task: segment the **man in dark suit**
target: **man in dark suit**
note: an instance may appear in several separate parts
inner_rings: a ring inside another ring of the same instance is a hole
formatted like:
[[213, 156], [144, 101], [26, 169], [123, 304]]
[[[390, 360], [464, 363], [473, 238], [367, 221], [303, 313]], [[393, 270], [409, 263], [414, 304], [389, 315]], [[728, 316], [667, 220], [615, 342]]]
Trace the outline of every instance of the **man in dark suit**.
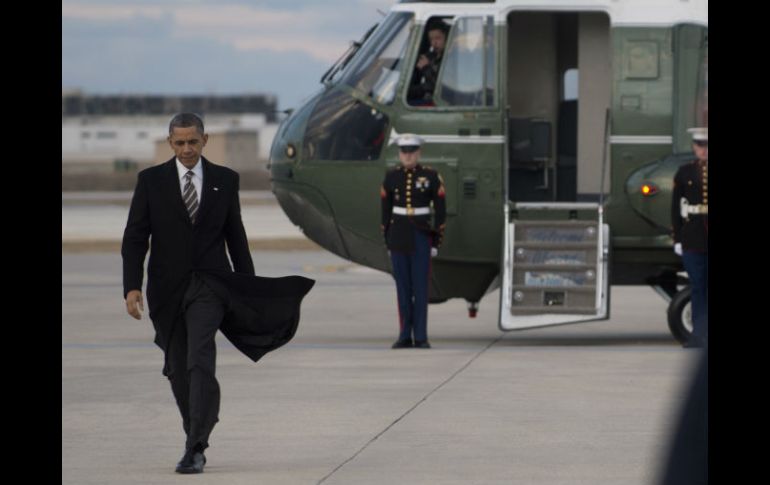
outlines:
[[672, 199], [672, 219], [674, 246], [675, 252], [681, 256], [690, 281], [693, 331], [684, 347], [702, 347], [707, 343], [708, 329], [708, 128], [693, 128], [688, 130], [693, 138], [693, 151], [696, 157], [694, 161], [680, 167], [675, 175]]
[[142, 291], [144, 260], [149, 247], [147, 295], [150, 316], [156, 331], [155, 343], [165, 352], [165, 363], [163, 372], [168, 378], [183, 420], [183, 427], [187, 437], [184, 455], [175, 470], [180, 473], [201, 473], [206, 460], [203, 452], [208, 446], [208, 438], [218, 418], [220, 391], [215, 375], [216, 350], [215, 335], [218, 329], [240, 350], [255, 361], [268, 352], [284, 344], [293, 337], [298, 324], [300, 301], [315, 282], [302, 277], [266, 278], [256, 277], [240, 212], [238, 174], [232, 170], [212, 163], [201, 156], [208, 139], [201, 119], [193, 113], [181, 113], [170, 121], [168, 141], [176, 156], [165, 163], [139, 172], [122, 243], [124, 295], [128, 314], [139, 320], [144, 309]]
[[[436, 256], [442, 241], [446, 217], [445, 190], [442, 179], [436, 170], [419, 164], [421, 139], [413, 134], [402, 134], [397, 141], [401, 166], [387, 172], [380, 190], [381, 202], [381, 228], [390, 254], [397, 291], [400, 330], [398, 339], [391, 348], [430, 348], [427, 333], [427, 312], [431, 256]], [[431, 204], [434, 212], [434, 225], [431, 229]]]

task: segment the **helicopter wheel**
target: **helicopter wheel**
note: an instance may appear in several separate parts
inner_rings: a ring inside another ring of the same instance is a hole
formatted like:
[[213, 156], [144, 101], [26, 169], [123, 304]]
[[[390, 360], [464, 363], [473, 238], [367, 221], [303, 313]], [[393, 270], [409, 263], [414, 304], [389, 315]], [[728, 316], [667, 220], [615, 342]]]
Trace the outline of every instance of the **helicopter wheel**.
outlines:
[[667, 312], [668, 322], [669, 329], [676, 340], [683, 344], [688, 340], [693, 330], [692, 319], [691, 292], [691, 288], [688, 286], [674, 295], [670, 302]]

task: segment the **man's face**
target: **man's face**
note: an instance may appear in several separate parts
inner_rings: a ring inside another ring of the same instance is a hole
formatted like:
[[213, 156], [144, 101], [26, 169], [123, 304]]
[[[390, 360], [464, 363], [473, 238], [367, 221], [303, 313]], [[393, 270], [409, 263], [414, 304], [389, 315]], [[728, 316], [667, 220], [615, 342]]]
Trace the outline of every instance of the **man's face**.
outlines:
[[442, 30], [438, 29], [433, 29], [428, 32], [428, 36], [429, 42], [431, 46], [437, 53], [442, 53], [444, 49], [446, 40], [446, 36]]
[[[409, 152], [404, 150], [403, 148], [399, 150], [399, 158], [403, 166], [408, 169], [413, 168], [417, 165], [421, 151], [418, 147], [415, 151]], [[407, 150], [411, 149], [411, 147], [406, 147]]]
[[693, 143], [693, 151], [697, 159], [703, 162], [708, 162], [708, 141], [697, 141]]
[[172, 134], [168, 138], [169, 143], [176, 156], [183, 165], [187, 168], [192, 168], [197, 162], [201, 156], [203, 147], [207, 144], [208, 135], [199, 133], [195, 126], [182, 128], [174, 126]]

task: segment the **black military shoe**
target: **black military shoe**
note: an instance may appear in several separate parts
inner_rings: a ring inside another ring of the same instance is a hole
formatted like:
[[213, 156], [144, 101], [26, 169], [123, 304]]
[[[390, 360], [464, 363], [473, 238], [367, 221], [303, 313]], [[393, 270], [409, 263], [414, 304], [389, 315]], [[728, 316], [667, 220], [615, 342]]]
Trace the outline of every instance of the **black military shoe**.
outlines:
[[413, 346], [412, 342], [409, 338], [408, 340], [398, 340], [393, 344], [391, 348], [393, 349], [406, 348], [412, 348]]
[[414, 346], [416, 348], [431, 348], [431, 346], [427, 340], [423, 341], [415, 341]]
[[184, 455], [176, 467], [176, 472], [183, 474], [193, 474], [202, 473], [206, 460], [203, 452], [191, 449], [186, 451]]

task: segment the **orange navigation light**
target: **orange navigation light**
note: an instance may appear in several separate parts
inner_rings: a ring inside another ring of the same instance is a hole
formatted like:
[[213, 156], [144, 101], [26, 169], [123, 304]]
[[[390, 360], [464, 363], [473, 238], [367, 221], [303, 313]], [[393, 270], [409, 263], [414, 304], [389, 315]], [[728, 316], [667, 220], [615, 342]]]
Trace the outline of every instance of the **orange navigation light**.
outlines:
[[650, 196], [655, 195], [658, 191], [658, 187], [655, 185], [651, 183], [644, 183], [641, 187], [641, 192], [643, 196]]

